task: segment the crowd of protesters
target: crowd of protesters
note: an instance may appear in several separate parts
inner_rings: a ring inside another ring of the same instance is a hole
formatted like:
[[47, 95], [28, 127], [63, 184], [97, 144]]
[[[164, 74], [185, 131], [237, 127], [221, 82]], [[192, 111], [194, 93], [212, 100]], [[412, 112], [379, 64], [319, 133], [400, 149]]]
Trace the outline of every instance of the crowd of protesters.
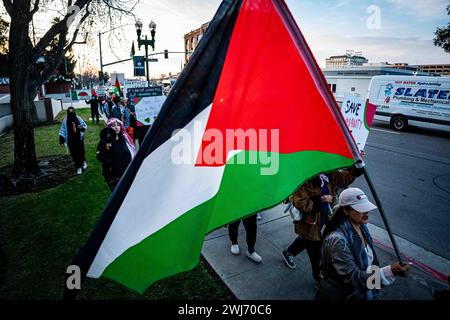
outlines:
[[[98, 143], [96, 157], [102, 164], [102, 172], [106, 183], [112, 191], [115, 187], [131, 161], [134, 157], [136, 152], [135, 143], [136, 122], [134, 108], [128, 104], [127, 99], [122, 99], [118, 96], [110, 95], [106, 97], [93, 94], [89, 100], [85, 100], [86, 104], [90, 105], [91, 116], [93, 124], [99, 124], [100, 116], [106, 123], [106, 128], [102, 129], [100, 133], [100, 140]], [[66, 116], [62, 122], [59, 133], [59, 140], [61, 145], [65, 145], [74, 162], [76, 174], [81, 175], [87, 168], [87, 164], [85, 156], [84, 139], [84, 133], [87, 128], [85, 121], [77, 115], [73, 107], [69, 107]]]
[[[376, 209], [361, 189], [349, 187], [363, 171], [354, 167], [327, 173], [323, 173], [305, 182], [283, 202], [295, 211], [294, 228], [297, 237], [281, 254], [286, 266], [292, 269], [296, 268], [294, 257], [306, 249], [312, 268], [312, 276], [316, 290], [316, 300], [369, 300], [377, 298], [378, 288], [373, 288], [371, 278], [374, 268], [378, 268], [382, 286], [392, 284], [397, 276], [406, 276], [410, 267], [397, 262], [381, 267], [378, 260], [371, 236], [367, 227], [369, 212]], [[98, 123], [100, 114], [106, 120], [106, 128], [101, 130], [96, 155], [102, 166], [102, 172], [106, 183], [112, 192], [136, 154], [135, 141], [135, 131], [139, 139], [143, 132], [136, 125], [134, 108], [118, 96], [106, 97], [93, 96], [85, 102], [90, 105], [93, 124]], [[61, 144], [66, 145], [74, 162], [76, 173], [80, 174], [87, 169], [84, 144], [84, 135], [87, 125], [71, 106], [62, 122], [59, 134]], [[247, 257], [257, 263], [262, 262], [262, 258], [255, 250], [257, 231], [257, 220], [261, 216], [256, 214], [241, 219], [246, 231]], [[230, 252], [235, 255], [241, 254], [238, 242], [238, 230], [241, 220], [237, 220], [227, 226], [231, 245]]]
[[[396, 262], [386, 266], [380, 266], [373, 243], [372, 238], [366, 225], [369, 218], [369, 212], [378, 208], [370, 202], [364, 192], [358, 188], [348, 187], [363, 173], [361, 169], [355, 167], [318, 175], [303, 183], [284, 203], [291, 210], [295, 210], [297, 214], [291, 214], [294, 224], [294, 230], [298, 237], [280, 254], [286, 265], [292, 269], [296, 268], [294, 257], [306, 249], [311, 264], [313, 282], [316, 289], [316, 300], [368, 300], [377, 299], [380, 288], [374, 287], [372, 277], [375, 273], [375, 269], [379, 270], [380, 286], [384, 286], [392, 284], [397, 276], [406, 276], [409, 271], [409, 265]], [[252, 260], [259, 263], [263, 258], [255, 252], [257, 223], [256, 214], [243, 219], [246, 232], [246, 237], [248, 250], [246, 254]], [[237, 230], [240, 220], [228, 225], [231, 244], [230, 252], [237, 256], [240, 252], [237, 242]]]

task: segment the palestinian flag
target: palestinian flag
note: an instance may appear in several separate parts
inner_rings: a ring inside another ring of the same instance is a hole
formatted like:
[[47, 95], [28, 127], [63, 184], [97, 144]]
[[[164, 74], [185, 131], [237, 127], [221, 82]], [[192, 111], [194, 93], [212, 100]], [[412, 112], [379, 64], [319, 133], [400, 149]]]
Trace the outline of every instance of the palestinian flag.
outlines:
[[[278, 204], [306, 180], [320, 173], [354, 165], [360, 157], [335, 101], [298, 27], [283, 1], [269, 0], [224, 0], [193, 56], [175, 84], [137, 154], [109, 199], [98, 223], [84, 247], [80, 249], [75, 261], [90, 278], [109, 277], [140, 293], [159, 279], [194, 268], [198, 263], [205, 235], [215, 229], [233, 221]], [[287, 85], [280, 87], [280, 79]]]
[[122, 94], [120, 88], [120, 84], [118, 80], [118, 78], [116, 78], [115, 81], [114, 88], [114, 92], [113, 90], [114, 95], [118, 97], [123, 95]]

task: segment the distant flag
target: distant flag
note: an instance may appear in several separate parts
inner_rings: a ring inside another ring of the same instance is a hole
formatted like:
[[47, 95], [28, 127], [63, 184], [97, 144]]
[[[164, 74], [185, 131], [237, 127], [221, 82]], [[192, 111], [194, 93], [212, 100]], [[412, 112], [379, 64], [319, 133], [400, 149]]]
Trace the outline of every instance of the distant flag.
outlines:
[[134, 42], [133, 40], [130, 54], [131, 57], [134, 57], [135, 53], [135, 49]]
[[[153, 283], [168, 276], [191, 269], [198, 264], [205, 235], [216, 228], [280, 203], [306, 180], [320, 173], [354, 165], [360, 156], [323, 76], [284, 1], [278, 0], [224, 0], [220, 6], [205, 35], [170, 92], [158, 116], [147, 134], [139, 151], [109, 199], [95, 228], [73, 262], [90, 278], [107, 277], [141, 293]], [[216, 140], [211, 138], [212, 133], [226, 136], [228, 131], [266, 132], [266, 138], [255, 144], [248, 140], [239, 146], [227, 143], [214, 147]], [[178, 163], [175, 158], [183, 138], [191, 136], [193, 140], [189, 143], [192, 161]], [[268, 160], [278, 158], [278, 170], [267, 174]], [[288, 85], [281, 94], [275, 82], [280, 79]], [[257, 159], [255, 163], [238, 164], [241, 157]]]
[[122, 96], [122, 93], [120, 89], [120, 84], [117, 77], [116, 76], [114, 87], [114, 92], [113, 92], [115, 96], [120, 97], [118, 96]]

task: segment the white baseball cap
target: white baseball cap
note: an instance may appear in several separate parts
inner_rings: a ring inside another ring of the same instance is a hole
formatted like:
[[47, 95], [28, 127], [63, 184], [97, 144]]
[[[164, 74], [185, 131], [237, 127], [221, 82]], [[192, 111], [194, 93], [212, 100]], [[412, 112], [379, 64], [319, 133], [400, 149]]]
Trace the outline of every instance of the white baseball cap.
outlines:
[[339, 207], [350, 206], [355, 210], [361, 213], [369, 212], [378, 208], [374, 204], [370, 202], [365, 194], [361, 189], [357, 188], [347, 188], [340, 193], [338, 204], [334, 209], [337, 210]]

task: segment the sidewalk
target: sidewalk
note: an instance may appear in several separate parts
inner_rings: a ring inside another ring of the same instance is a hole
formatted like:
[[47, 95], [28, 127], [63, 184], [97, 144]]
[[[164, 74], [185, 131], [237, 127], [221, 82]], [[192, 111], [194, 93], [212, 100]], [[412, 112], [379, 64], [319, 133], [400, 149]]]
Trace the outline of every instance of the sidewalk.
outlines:
[[[281, 251], [287, 247], [295, 238], [292, 221], [288, 214], [283, 213], [282, 205], [261, 212], [262, 219], [258, 221], [258, 236], [255, 250], [263, 257], [262, 263], [256, 264], [245, 256], [246, 251], [245, 232], [241, 223], [238, 241], [241, 249], [241, 254], [237, 256], [231, 254], [227, 228], [221, 228], [207, 235], [202, 250], [202, 254], [225, 284], [239, 300], [309, 300], [314, 298], [315, 290], [312, 279], [310, 263], [306, 251], [302, 252], [295, 258], [297, 267], [292, 270], [287, 267], [281, 255]], [[397, 278], [395, 283], [382, 289], [381, 299], [394, 300], [417, 300], [432, 299], [432, 289], [450, 289], [446, 284], [416, 266], [412, 266], [409, 278]], [[397, 260], [393, 254], [386, 248], [375, 245], [378, 257], [382, 266], [389, 264]]]
[[63, 105], [63, 109], [66, 110], [70, 107], [74, 107], [75, 109], [79, 109], [90, 108], [90, 105], [85, 103], [85, 101], [83, 100], [76, 100], [78, 101], [64, 102]]

